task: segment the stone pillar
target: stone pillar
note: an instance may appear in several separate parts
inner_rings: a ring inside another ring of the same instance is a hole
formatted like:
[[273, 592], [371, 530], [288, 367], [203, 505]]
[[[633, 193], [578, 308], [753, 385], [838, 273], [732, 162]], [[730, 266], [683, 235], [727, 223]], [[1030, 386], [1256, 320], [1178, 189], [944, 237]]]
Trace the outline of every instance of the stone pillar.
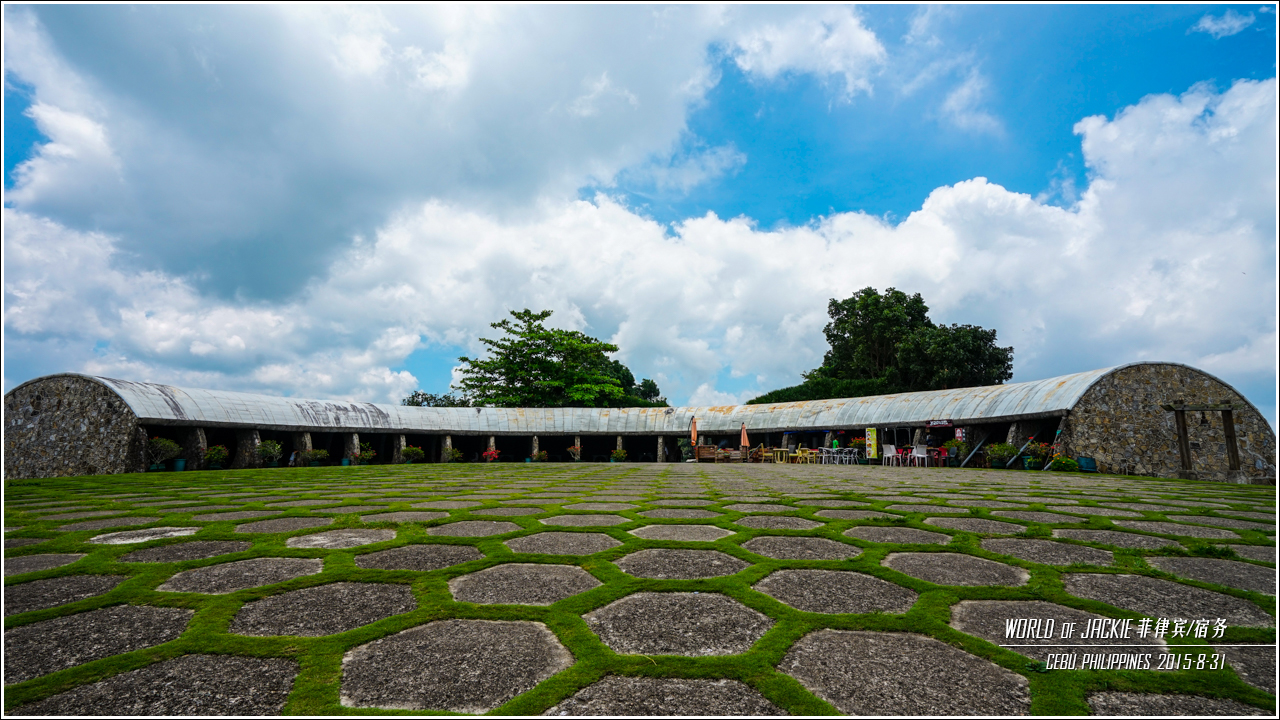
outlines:
[[496, 445], [496, 440], [495, 436], [489, 436], [488, 439], [487, 449], [491, 450], [495, 449]]
[[406, 440], [404, 434], [396, 434], [391, 437], [391, 457], [390, 462], [394, 464], [400, 464], [404, 462], [403, 451], [406, 446]]
[[343, 435], [343, 458], [350, 459], [360, 452], [359, 433], [347, 433]]
[[662, 463], [666, 463], [666, 437], [660, 435], [657, 439], [656, 458], [656, 462]]
[[203, 428], [189, 428], [184, 440], [180, 457], [186, 460], [186, 466], [188, 470], [198, 470], [203, 469], [205, 453], [207, 449], [207, 440]]
[[[299, 454], [313, 450], [312, 439], [309, 432], [297, 432], [292, 434], [291, 441], [292, 446], [290, 451], [283, 460], [287, 465], [289, 459], [294, 451], [298, 452]], [[302, 467], [306, 467], [306, 461], [300, 457], [295, 461], [295, 466]]]
[[624, 441], [623, 436], [619, 435], [616, 439], [616, 449], [620, 450], [624, 449]]
[[833, 443], [834, 437], [834, 433], [830, 431], [827, 431], [824, 436], [823, 443], [823, 447], [827, 448], [831, 448]]
[[236, 443], [235, 454], [230, 466], [232, 469], [259, 468], [261, 464], [257, 451], [260, 440], [259, 432], [255, 429], [236, 430]]
[[451, 435], [444, 435], [442, 442], [440, 461], [446, 463], [451, 461], [451, 454], [452, 448]]
[[922, 428], [918, 428], [913, 432], [912, 446], [924, 444], [924, 431]]
[[531, 457], [536, 455], [539, 451], [539, 440], [537, 436], [533, 436], [531, 443]]
[[144, 426], [136, 426], [133, 437], [127, 452], [128, 457], [125, 464], [125, 472], [143, 473], [147, 471], [149, 467], [148, 448], [150, 439]]

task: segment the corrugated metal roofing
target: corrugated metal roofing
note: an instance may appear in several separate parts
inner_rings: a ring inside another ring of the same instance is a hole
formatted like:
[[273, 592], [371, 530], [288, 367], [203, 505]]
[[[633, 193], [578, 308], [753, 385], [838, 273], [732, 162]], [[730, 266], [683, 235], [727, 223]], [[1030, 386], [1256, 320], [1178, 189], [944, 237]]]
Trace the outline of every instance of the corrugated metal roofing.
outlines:
[[1066, 414], [1094, 382], [1126, 365], [1035, 381], [983, 387], [854, 398], [757, 405], [666, 408], [428, 408], [358, 402], [310, 400], [191, 388], [86, 376], [116, 391], [145, 424], [251, 427], [280, 430], [534, 435], [541, 434], [685, 434], [692, 418], [697, 417], [700, 433], [736, 432], [744, 422], [751, 433], [790, 430], [816, 430], [921, 424], [928, 420], [947, 419], [959, 422], [990, 422]]

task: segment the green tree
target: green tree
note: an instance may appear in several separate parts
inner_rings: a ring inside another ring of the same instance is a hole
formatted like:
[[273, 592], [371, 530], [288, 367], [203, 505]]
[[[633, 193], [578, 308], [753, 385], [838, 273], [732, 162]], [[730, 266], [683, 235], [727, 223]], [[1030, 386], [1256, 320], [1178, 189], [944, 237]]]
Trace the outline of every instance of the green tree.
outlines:
[[437, 407], [467, 407], [471, 406], [470, 400], [463, 396], [450, 393], [438, 395], [418, 390], [400, 401], [402, 406]]
[[1013, 348], [996, 346], [996, 331], [970, 325], [954, 325], [918, 328], [903, 339], [899, 345], [895, 371], [897, 383], [908, 390], [931, 390], [1000, 384], [1012, 377]]
[[665, 403], [665, 399], [661, 397], [661, 392], [655, 381], [646, 378], [641, 380], [634, 394], [646, 401], [657, 403]]
[[624, 402], [627, 395], [619, 379], [613, 375], [613, 362], [605, 354], [618, 351], [617, 346], [597, 340], [580, 332], [547, 328], [542, 324], [553, 312], [524, 310], [510, 312], [512, 317], [490, 325], [507, 336], [496, 340], [481, 338], [481, 342], [489, 347], [489, 357], [485, 359], [458, 358], [464, 364], [460, 389], [474, 404], [513, 407], [596, 407], [615, 406]]
[[883, 295], [868, 286], [844, 301], [830, 300], [828, 310], [831, 320], [823, 329], [831, 349], [825, 355], [823, 365], [805, 376], [850, 380], [892, 379], [892, 372], [897, 363], [898, 345], [914, 331], [934, 326], [927, 316], [928, 309], [919, 293], [910, 296], [890, 287]]

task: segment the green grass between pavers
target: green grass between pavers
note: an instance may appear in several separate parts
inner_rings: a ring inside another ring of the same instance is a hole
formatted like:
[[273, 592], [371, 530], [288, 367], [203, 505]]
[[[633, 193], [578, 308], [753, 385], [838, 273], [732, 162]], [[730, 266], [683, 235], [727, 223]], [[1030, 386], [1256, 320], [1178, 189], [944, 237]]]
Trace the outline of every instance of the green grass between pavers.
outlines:
[[[494, 710], [494, 714], [538, 714], [606, 675], [740, 679], [787, 712], [806, 715], [835, 714], [837, 710], [776, 669], [790, 647], [807, 633], [824, 628], [920, 633], [945, 642], [1029, 678], [1034, 714], [1086, 714], [1085, 696], [1097, 691], [1186, 692], [1236, 700], [1274, 711], [1276, 698], [1241, 682], [1232, 671], [1037, 671], [1028, 658], [949, 627], [950, 607], [961, 600], [1043, 600], [1111, 617], [1138, 619], [1139, 614], [1065, 593], [1063, 572], [1135, 573], [1180, 582], [1245, 599], [1275, 614], [1274, 597], [1180, 578], [1149, 567], [1144, 556], [1188, 553], [1187, 549], [1137, 550], [1058, 539], [1114, 551], [1113, 566], [1045, 566], [981, 549], [983, 535], [924, 524], [925, 513], [890, 512], [892, 519], [836, 520], [815, 515], [825, 507], [803, 505], [785, 491], [747, 487], [758, 480], [870, 503], [855, 509], [882, 510], [892, 504], [939, 504], [944, 501], [922, 496], [882, 500], [869, 496], [895, 493], [903, 482], [949, 483], [949, 488], [990, 499], [1071, 493], [1072, 483], [1089, 482], [1083, 494], [1096, 494], [1105, 484], [1129, 494], [1105, 501], [1159, 503], [1153, 497], [1221, 502], [1243, 511], [1274, 505], [1275, 489], [1163, 480], [1037, 473], [828, 467], [497, 464], [314, 468], [62, 478], [7, 483], [5, 491], [5, 526], [23, 528], [5, 536], [50, 538], [42, 544], [6, 550], [6, 557], [52, 553], [87, 553], [87, 557], [61, 568], [6, 578], [5, 585], [73, 574], [115, 574], [129, 577], [109, 593], [74, 603], [5, 618], [7, 628], [122, 603], [190, 608], [196, 612], [185, 633], [169, 643], [88, 663], [5, 688], [5, 710], [93, 681], [191, 652], [287, 657], [299, 661], [300, 671], [284, 711], [288, 714], [443, 714], [342, 707], [339, 702], [342, 656], [351, 648], [431, 621], [448, 618], [537, 621], [546, 624], [575, 657], [576, 664]], [[771, 629], [745, 654], [719, 657], [634, 656], [614, 654], [589, 628], [581, 616], [629, 594], [645, 591], [720, 592], [775, 620]], [[242, 604], [267, 596], [337, 581], [409, 584], [419, 609], [333, 636], [249, 638], [226, 632]], [[866, 573], [920, 593], [916, 604], [905, 614], [830, 615], [802, 612], [751, 588], [764, 577], [783, 568], [841, 569]], [[603, 584], [548, 607], [481, 605], [454, 602], [446, 584], [452, 578], [509, 562], [578, 564]], [[520, 496], [493, 498], [427, 523], [360, 522], [360, 515], [337, 514], [329, 507], [273, 508], [240, 494], [289, 495], [291, 499], [332, 498], [335, 505], [389, 505], [365, 515], [415, 509], [412, 504], [489, 488], [508, 488], [533, 497], [568, 487], [579, 494], [542, 504], [538, 515], [497, 517], [472, 514]], [[220, 596], [156, 591], [176, 571], [262, 556], [323, 558], [322, 573]], [[964, 553], [1024, 568], [1032, 578], [1023, 588], [936, 586], [879, 565], [887, 554], [900, 551]], [[695, 580], [652, 580], [627, 576], [613, 564], [624, 555], [646, 548], [715, 549], [752, 564], [732, 576]], [[355, 556], [414, 543], [472, 545], [486, 557], [428, 573], [361, 569]], [[860, 556], [838, 561], [785, 561], [756, 555], [741, 545], [752, 538], [769, 535], [822, 537], [862, 548]], [[586, 557], [512, 553], [504, 541], [541, 531], [604, 533], [624, 543]], [[60, 525], [99, 519], [44, 521], [26, 504], [40, 501], [120, 511], [120, 517], [158, 517], [149, 525], [59, 533]], [[204, 560], [161, 564], [120, 562], [120, 556], [140, 549], [194, 540], [250, 540], [249, 550]], [[537, 519], [566, 514], [603, 514], [562, 508], [600, 493], [642, 496], [635, 509], [613, 513], [629, 521], [612, 527], [543, 526]], [[396, 539], [345, 551], [288, 549], [288, 537], [350, 527], [396, 528]], [[1087, 522], [1046, 524], [991, 515], [996, 508], [971, 508], [966, 516], [1025, 526], [1019, 537], [1045, 538], [1056, 528], [1106, 529], [1137, 533], [1087, 511], [1104, 503], [1082, 497], [1074, 509], [1049, 511], [1087, 517]], [[716, 517], [690, 520], [642, 517], [672, 487], [693, 486], [715, 502]], [[195, 521], [180, 508], [138, 507], [134, 504], [170, 498], [277, 511], [275, 515], [238, 521]], [[914, 527], [951, 536], [946, 546], [871, 543], [842, 535], [851, 526]], [[627, 531], [651, 524], [711, 524], [735, 533], [714, 542], [641, 540]], [[194, 536], [125, 545], [94, 545], [88, 539], [107, 532], [167, 525], [202, 527]], [[429, 536], [426, 529], [457, 520], [506, 521], [521, 529], [485, 539]], [[331, 525], [278, 534], [235, 533], [237, 525], [276, 517], [334, 517]], [[792, 515], [823, 523], [812, 530], [753, 529], [733, 524], [743, 516]], [[795, 509], [780, 513], [739, 513], [723, 509], [731, 496], [765, 496]], [[1223, 641], [1275, 643], [1274, 628], [1231, 628]], [[1275, 539], [1257, 530], [1238, 530], [1238, 544], [1273, 544]], [[1172, 544], [1182, 540], [1200, 555], [1214, 542], [1160, 534]], [[1047, 496], [1018, 509], [1045, 511], [1060, 499]], [[1169, 507], [1170, 513], [1218, 516], [1216, 509]], [[1143, 511], [1133, 519], [1170, 521], [1165, 512]], [[824, 484], [861, 481], [871, 487], [827, 489]], [[1205, 649], [1205, 641], [1178, 639], [1169, 644]], [[107, 498], [116, 493], [137, 493], [139, 497]]]

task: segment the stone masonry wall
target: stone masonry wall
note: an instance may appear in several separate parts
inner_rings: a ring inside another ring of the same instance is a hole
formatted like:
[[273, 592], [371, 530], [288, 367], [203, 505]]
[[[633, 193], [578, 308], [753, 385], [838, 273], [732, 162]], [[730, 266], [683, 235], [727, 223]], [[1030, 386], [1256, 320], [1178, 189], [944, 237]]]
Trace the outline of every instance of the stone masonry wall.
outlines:
[[55, 376], [17, 388], [4, 396], [4, 475], [8, 479], [144, 472], [146, 436], [134, 413], [113, 391], [94, 381], [73, 376]]
[[1233, 413], [1242, 473], [1234, 477], [1230, 473], [1221, 412], [1205, 412], [1203, 425], [1200, 412], [1187, 412], [1188, 437], [1192, 447], [1192, 469], [1198, 479], [1225, 482], [1263, 482], [1276, 477], [1276, 437], [1266, 420], [1226, 385], [1199, 371], [1177, 365], [1136, 365], [1106, 376], [1086, 392], [1064, 423], [1062, 441], [1068, 455], [1094, 457], [1101, 471], [1176, 478], [1181, 470], [1174, 413], [1160, 407], [1165, 404], [1232, 404], [1240, 408]]

